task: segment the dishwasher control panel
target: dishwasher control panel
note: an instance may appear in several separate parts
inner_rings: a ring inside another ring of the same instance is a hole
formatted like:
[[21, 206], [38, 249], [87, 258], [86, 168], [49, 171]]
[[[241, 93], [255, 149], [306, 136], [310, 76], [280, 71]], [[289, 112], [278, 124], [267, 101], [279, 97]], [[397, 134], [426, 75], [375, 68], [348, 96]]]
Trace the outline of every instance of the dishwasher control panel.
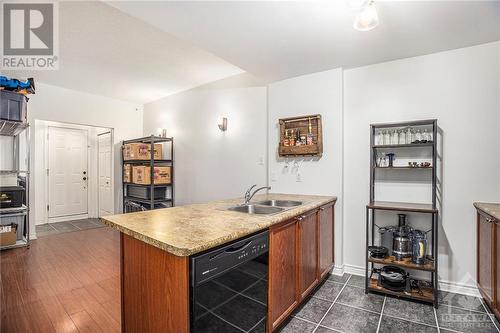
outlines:
[[268, 252], [269, 240], [269, 235], [267, 229], [266, 231], [235, 241], [214, 250], [199, 255], [191, 256], [191, 280], [193, 287], [217, 277], [230, 270], [246, 262], [256, 258]]

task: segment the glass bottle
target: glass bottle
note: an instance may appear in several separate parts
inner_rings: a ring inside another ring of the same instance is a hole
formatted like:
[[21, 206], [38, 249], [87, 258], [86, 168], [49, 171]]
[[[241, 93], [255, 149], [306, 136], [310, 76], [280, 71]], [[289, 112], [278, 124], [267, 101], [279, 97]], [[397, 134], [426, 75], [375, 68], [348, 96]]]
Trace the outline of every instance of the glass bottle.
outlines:
[[291, 146], [295, 146], [295, 136], [294, 131], [292, 128], [291, 131], [289, 142], [290, 147]]
[[309, 120], [308, 127], [308, 132], [306, 140], [307, 145], [313, 145], [313, 141], [312, 126], [311, 120], [309, 117], [308, 122]]
[[418, 129], [415, 134], [415, 141], [419, 142], [422, 141], [422, 135], [420, 131], [420, 129]]
[[396, 130], [393, 130], [391, 134], [391, 144], [394, 144], [392, 145], [398, 144], [399, 140], [398, 133]]
[[406, 131], [406, 144], [411, 144], [412, 142], [412, 130], [409, 126], [408, 129]]
[[426, 141], [427, 143], [429, 140], [429, 134], [427, 130], [428, 129], [424, 129], [423, 133], [422, 134], [422, 140]]
[[375, 145], [383, 145], [383, 135], [382, 131], [377, 131], [376, 135], [375, 136]]
[[385, 145], [389, 145], [391, 143], [390, 139], [390, 135], [388, 131], [386, 130], [385, 129], [383, 136], [384, 136], [383, 143]]
[[405, 129], [401, 129], [399, 132], [399, 144], [404, 144], [402, 145], [406, 144], [406, 134], [404, 130]]
[[289, 146], [289, 137], [288, 130], [285, 130], [285, 132], [283, 142], [283, 146]]

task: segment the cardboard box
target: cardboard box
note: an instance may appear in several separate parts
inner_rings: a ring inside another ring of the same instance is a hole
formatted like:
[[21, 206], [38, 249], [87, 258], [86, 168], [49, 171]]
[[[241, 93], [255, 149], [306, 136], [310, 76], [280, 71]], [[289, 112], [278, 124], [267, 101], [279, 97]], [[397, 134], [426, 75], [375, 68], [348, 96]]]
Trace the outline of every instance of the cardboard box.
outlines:
[[[151, 181], [151, 166], [133, 166], [132, 171], [133, 169], [133, 183], [138, 184], [146, 185], [150, 185]], [[158, 167], [154, 167], [154, 184], [171, 184], [171, 167], [167, 166], [160, 166]]]
[[132, 165], [130, 164], [124, 164], [123, 175], [123, 181], [126, 183], [131, 183], [132, 181]]
[[[131, 143], [129, 144], [125, 144], [123, 148], [123, 152], [124, 160], [151, 160], [151, 145], [147, 143]], [[162, 159], [162, 144], [154, 144], [154, 159]]]
[[6, 225], [0, 226], [0, 245], [3, 246], [13, 245], [16, 243], [17, 237], [17, 225], [15, 224], [9, 224], [11, 225]]

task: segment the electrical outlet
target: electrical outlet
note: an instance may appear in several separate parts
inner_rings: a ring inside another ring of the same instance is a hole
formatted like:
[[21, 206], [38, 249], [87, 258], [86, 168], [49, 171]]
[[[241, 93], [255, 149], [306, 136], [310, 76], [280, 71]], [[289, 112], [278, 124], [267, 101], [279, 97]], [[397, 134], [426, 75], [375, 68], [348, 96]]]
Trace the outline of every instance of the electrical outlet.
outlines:
[[302, 181], [301, 176], [302, 175], [298, 172], [297, 171], [296, 178], [296, 182], [301, 182]]
[[275, 172], [271, 172], [270, 178], [271, 182], [276, 182], [276, 174]]
[[264, 165], [264, 157], [262, 156], [260, 156], [258, 162], [259, 165]]

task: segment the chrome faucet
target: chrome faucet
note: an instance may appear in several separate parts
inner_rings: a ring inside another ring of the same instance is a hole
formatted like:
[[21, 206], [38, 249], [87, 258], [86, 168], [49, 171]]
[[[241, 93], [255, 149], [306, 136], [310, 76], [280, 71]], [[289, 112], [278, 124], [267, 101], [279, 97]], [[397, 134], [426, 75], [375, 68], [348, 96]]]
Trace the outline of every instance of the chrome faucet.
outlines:
[[256, 193], [260, 191], [265, 189], [270, 190], [271, 188], [270, 186], [266, 186], [259, 188], [258, 188], [252, 192], [252, 189], [256, 187], [257, 185], [258, 184], [253, 184], [245, 193], [245, 197], [243, 205], [248, 205], [250, 201]]

